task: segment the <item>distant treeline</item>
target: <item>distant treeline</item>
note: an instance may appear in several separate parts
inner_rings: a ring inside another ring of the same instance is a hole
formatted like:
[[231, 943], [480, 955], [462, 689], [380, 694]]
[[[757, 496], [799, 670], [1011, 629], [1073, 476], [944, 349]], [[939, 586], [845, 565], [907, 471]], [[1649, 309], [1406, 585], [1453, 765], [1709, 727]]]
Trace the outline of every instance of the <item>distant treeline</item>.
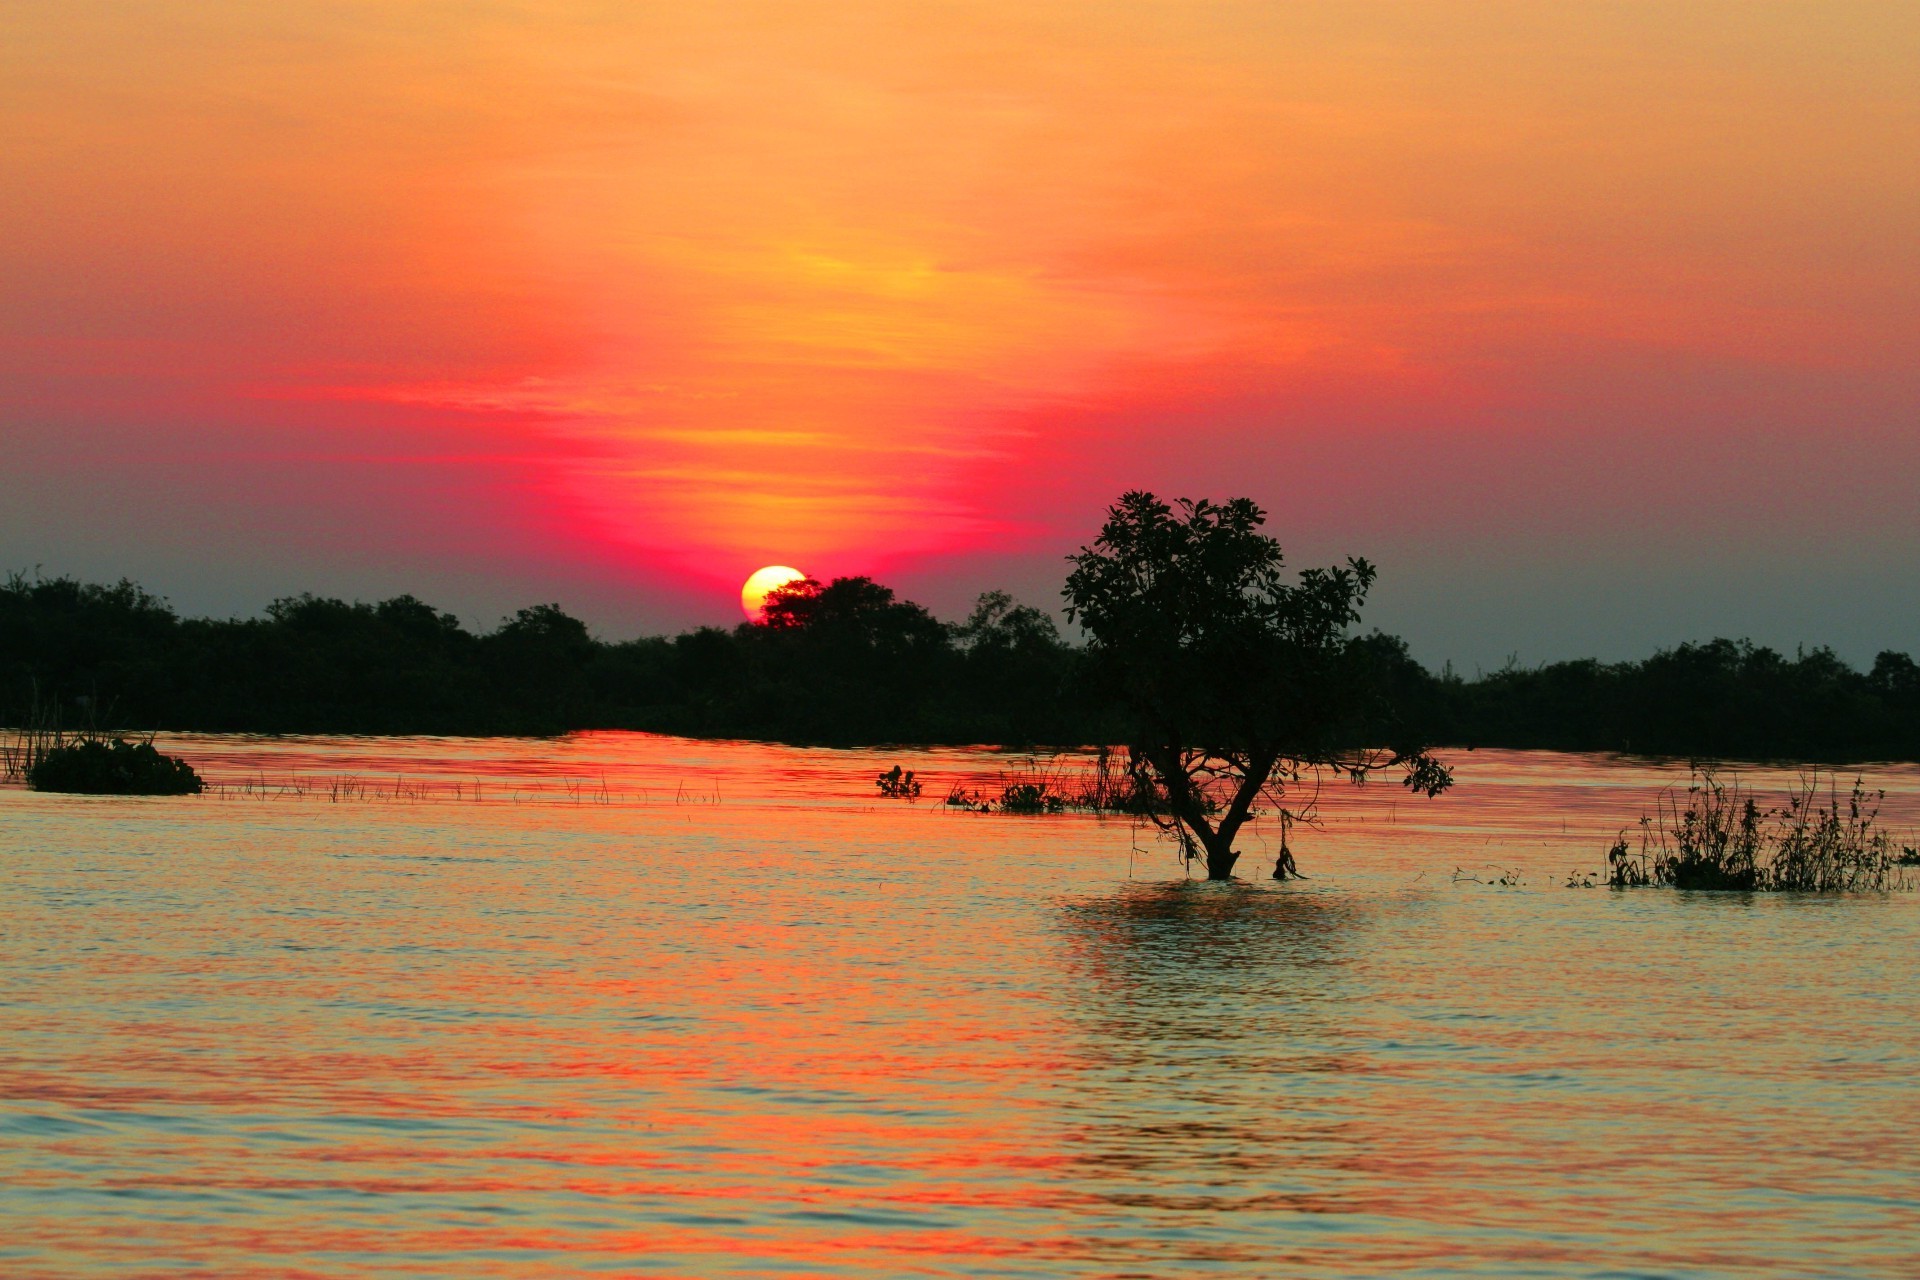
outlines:
[[[774, 626], [746, 624], [616, 642], [596, 640], [583, 623], [551, 604], [525, 608], [484, 635], [409, 595], [372, 604], [303, 596], [275, 600], [261, 619], [186, 619], [138, 586], [12, 576], [0, 589], [0, 723], [57, 716], [70, 727], [90, 719], [103, 728], [301, 733], [422, 734], [545, 734], [599, 727], [821, 743], [1083, 744], [1114, 740], [1115, 726], [1082, 685], [1082, 651], [1063, 641], [1049, 615], [991, 592], [963, 623], [946, 623], [867, 578], [836, 579]], [[1906, 654], [1885, 652], [1863, 673], [1821, 648], [1790, 657], [1739, 641], [1686, 644], [1639, 662], [1579, 661], [1497, 671], [1471, 679], [1424, 670], [1396, 638], [1376, 633], [1353, 640], [1376, 662], [1402, 720], [1433, 744], [1620, 751], [1679, 756], [1824, 760], [1920, 759], [1920, 667]]]

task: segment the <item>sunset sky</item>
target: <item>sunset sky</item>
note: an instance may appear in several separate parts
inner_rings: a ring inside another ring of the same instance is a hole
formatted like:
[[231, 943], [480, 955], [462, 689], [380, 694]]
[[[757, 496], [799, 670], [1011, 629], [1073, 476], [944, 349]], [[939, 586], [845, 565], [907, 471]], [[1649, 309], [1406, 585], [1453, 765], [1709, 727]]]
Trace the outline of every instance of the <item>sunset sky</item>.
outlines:
[[0, 6], [0, 461], [0, 568], [140, 580], [188, 613], [245, 614], [301, 589], [372, 599], [409, 590], [486, 626], [517, 606], [554, 599], [610, 636], [738, 620], [740, 581], [761, 564], [876, 576], [951, 618], [993, 586], [1054, 608], [1064, 563], [1122, 489], [1261, 501], [1296, 566], [1365, 554], [1383, 569], [1368, 621], [1407, 636], [1428, 663], [1629, 656], [1716, 634], [1831, 646], [1859, 662], [1883, 647], [1920, 651], [1920, 6], [1910, 1], [1668, 4], [1151, 2], [793, 3], [5, 0]]

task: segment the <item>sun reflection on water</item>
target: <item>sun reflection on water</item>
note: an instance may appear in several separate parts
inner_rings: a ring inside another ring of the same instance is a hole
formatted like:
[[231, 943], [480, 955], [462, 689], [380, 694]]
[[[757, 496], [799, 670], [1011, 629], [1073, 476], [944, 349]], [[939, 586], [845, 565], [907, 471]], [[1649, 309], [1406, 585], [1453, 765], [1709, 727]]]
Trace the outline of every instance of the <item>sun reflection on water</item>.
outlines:
[[[992, 778], [1005, 759], [980, 751], [845, 752], [603, 734], [553, 741], [178, 739], [223, 791], [188, 803], [0, 793], [0, 1178], [0, 1272], [29, 1277], [121, 1274], [542, 1276], [594, 1269], [745, 1275], [1322, 1275], [1451, 1269], [1486, 1274], [1903, 1272], [1920, 1264], [1908, 1117], [1920, 1095], [1915, 898], [1756, 899], [1562, 889], [1672, 772], [1646, 763], [1482, 752], [1463, 759], [1458, 791], [1427, 807], [1383, 789], [1332, 797], [1324, 829], [1296, 842], [1309, 882], [1200, 885], [1124, 821], [977, 815], [875, 797], [873, 774], [903, 759], [942, 794], [950, 781]], [[1920, 770], [1885, 775], [1894, 825], [1920, 817]], [[1483, 863], [1517, 870], [1517, 887], [1452, 881], [1452, 868]], [[379, 778], [384, 788], [343, 796], [324, 782]]]

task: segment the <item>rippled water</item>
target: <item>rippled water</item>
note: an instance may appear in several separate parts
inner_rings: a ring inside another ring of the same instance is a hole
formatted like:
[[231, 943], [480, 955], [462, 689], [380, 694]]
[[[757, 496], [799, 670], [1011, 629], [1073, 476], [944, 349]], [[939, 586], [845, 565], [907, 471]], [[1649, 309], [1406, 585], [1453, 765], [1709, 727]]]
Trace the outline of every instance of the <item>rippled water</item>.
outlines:
[[[1458, 753], [1456, 792], [1427, 803], [1386, 786], [1328, 797], [1326, 829], [1293, 839], [1308, 882], [1184, 883], [1168, 850], [1120, 820], [966, 815], [933, 794], [1008, 763], [984, 752], [832, 752], [608, 734], [557, 741], [175, 739], [222, 788], [205, 798], [133, 801], [0, 792], [0, 1268], [5, 1276], [524, 1277], [574, 1274], [936, 1276], [1920, 1274], [1920, 898], [1709, 895], [1563, 888], [1676, 775], [1653, 765], [1549, 754]], [[1920, 770], [1875, 769], [1896, 827], [1920, 821]], [[897, 759], [929, 779], [918, 804], [879, 800], [871, 777]]]

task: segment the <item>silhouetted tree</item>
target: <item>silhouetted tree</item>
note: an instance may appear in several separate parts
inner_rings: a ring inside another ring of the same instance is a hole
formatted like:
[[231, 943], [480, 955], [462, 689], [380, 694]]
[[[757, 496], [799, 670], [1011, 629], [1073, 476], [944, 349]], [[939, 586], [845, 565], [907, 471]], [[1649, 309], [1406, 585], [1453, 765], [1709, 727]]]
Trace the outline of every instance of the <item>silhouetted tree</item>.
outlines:
[[1088, 633], [1094, 688], [1126, 711], [1132, 764], [1165, 792], [1168, 812], [1163, 822], [1190, 858], [1204, 858], [1209, 879], [1230, 878], [1238, 856], [1233, 842], [1263, 796], [1288, 815], [1286, 788], [1324, 770], [1360, 780], [1379, 767], [1399, 766], [1409, 787], [1432, 796], [1452, 783], [1449, 772], [1415, 742], [1383, 742], [1378, 735], [1394, 728], [1384, 706], [1378, 654], [1349, 643], [1348, 634], [1376, 571], [1363, 559], [1339, 568], [1305, 570], [1293, 585], [1284, 581], [1281, 547], [1260, 530], [1265, 514], [1247, 498], [1220, 504], [1180, 499], [1175, 509], [1147, 492], [1133, 491], [1112, 507], [1097, 540], [1074, 556], [1065, 589], [1070, 618], [1079, 618]]
[[981, 594], [967, 620], [956, 628], [956, 636], [967, 651], [1037, 652], [1055, 649], [1062, 645], [1056, 624], [1047, 614], [1033, 607], [1019, 604], [1005, 591], [991, 591]]
[[772, 631], [801, 631], [820, 641], [892, 650], [945, 645], [948, 629], [919, 604], [898, 600], [893, 590], [866, 577], [839, 577], [824, 585], [809, 577], [778, 587], [765, 598], [761, 626]]
[[127, 580], [111, 585], [83, 583], [69, 577], [47, 578], [14, 573], [0, 585], [0, 712], [16, 712], [41, 698], [82, 719], [123, 700], [150, 701], [177, 678], [176, 657], [179, 623], [168, 603]]
[[950, 628], [916, 603], [898, 599], [893, 590], [864, 577], [840, 577], [823, 585], [810, 577], [778, 588], [766, 597], [761, 622], [742, 624], [735, 632], [748, 654], [752, 677], [763, 692], [753, 709], [757, 719], [782, 737], [842, 741], [897, 741], [939, 735], [933, 724], [951, 680], [954, 659]]
[[966, 707], [981, 740], [1009, 743], [1042, 741], [1065, 726], [1081, 726], [1080, 740], [1094, 741], [1097, 733], [1075, 701], [1071, 679], [1078, 654], [1062, 640], [1054, 620], [1041, 610], [1015, 602], [1006, 591], [982, 593], [967, 620], [953, 630], [960, 651], [961, 683], [951, 702]]
[[587, 667], [599, 651], [584, 622], [565, 613], [559, 605], [548, 603], [521, 609], [481, 642], [489, 666], [504, 688], [514, 689], [523, 701], [522, 731], [559, 732], [578, 722], [585, 705]]

